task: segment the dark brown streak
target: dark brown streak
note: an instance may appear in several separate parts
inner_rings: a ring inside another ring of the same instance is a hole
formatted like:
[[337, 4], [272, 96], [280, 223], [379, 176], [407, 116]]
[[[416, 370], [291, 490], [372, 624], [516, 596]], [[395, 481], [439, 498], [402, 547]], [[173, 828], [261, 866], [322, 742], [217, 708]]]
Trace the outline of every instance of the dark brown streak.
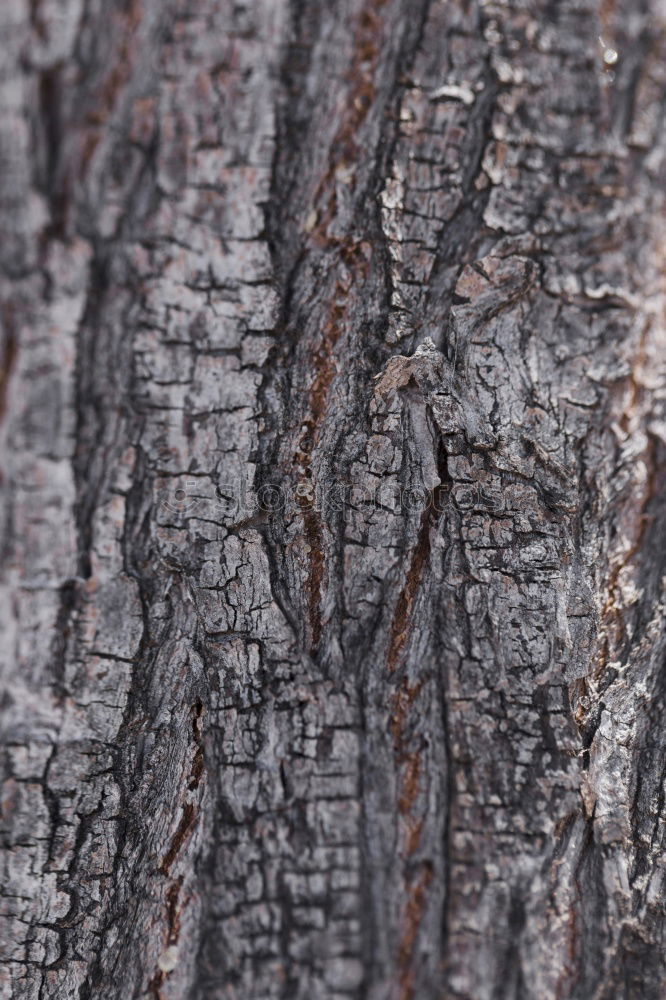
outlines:
[[[391, 728], [395, 758], [400, 774], [398, 788], [398, 812], [404, 823], [401, 846], [401, 856], [406, 863], [417, 851], [421, 840], [423, 820], [415, 811], [420, 789], [420, 782], [423, 765], [421, 747], [409, 747], [406, 734], [411, 714], [424, 685], [423, 680], [411, 685], [405, 673], [392, 699]], [[414, 548], [404, 584], [397, 602], [392, 623], [387, 664], [389, 674], [395, 673], [401, 663], [402, 655], [409, 638], [414, 605], [430, 559], [432, 548], [432, 533], [437, 528], [442, 491], [446, 490], [444, 466], [442, 461], [443, 482], [432, 493], [428, 504], [422, 515], [418, 538]], [[413, 1000], [415, 995], [414, 972], [414, 945], [427, 903], [427, 888], [433, 877], [432, 864], [424, 863], [419, 866], [416, 872], [405, 870], [404, 877], [406, 900], [397, 957], [400, 988], [399, 1000]]]
[[167, 876], [172, 865], [192, 830], [196, 819], [196, 808], [192, 803], [187, 803], [182, 806], [183, 815], [176, 831], [172, 839], [171, 845], [158, 870]]
[[[337, 281], [330, 315], [320, 342], [314, 351], [313, 361], [315, 375], [309, 399], [310, 416], [304, 423], [304, 429], [294, 461], [304, 467], [306, 477], [312, 478], [312, 455], [327, 409], [330, 389], [337, 372], [334, 351], [343, 331], [345, 318], [349, 315], [350, 285], [362, 283], [367, 274], [371, 249], [368, 244], [329, 237], [328, 228], [336, 213], [336, 171], [341, 166], [358, 162], [358, 134], [369, 112], [376, 93], [374, 78], [380, 55], [381, 24], [379, 12], [387, 0], [372, 0], [359, 16], [353, 59], [348, 76], [351, 86], [345, 114], [332, 143], [329, 166], [313, 198], [318, 220], [310, 237], [315, 246], [335, 252], [336, 259], [332, 267], [348, 267], [354, 276], [350, 282]], [[308, 588], [308, 613], [311, 655], [316, 655], [321, 639], [323, 625], [321, 615], [322, 589], [325, 575], [324, 532], [320, 517], [311, 505], [307, 504], [304, 513], [305, 537], [310, 549], [310, 562]]]
[[7, 398], [8, 386], [11, 375], [15, 367], [18, 353], [18, 344], [16, 336], [9, 322], [11, 318], [10, 308], [8, 306], [4, 311], [4, 318], [5, 324], [9, 329], [5, 341], [2, 362], [0, 369], [0, 421], [4, 418], [7, 406]]

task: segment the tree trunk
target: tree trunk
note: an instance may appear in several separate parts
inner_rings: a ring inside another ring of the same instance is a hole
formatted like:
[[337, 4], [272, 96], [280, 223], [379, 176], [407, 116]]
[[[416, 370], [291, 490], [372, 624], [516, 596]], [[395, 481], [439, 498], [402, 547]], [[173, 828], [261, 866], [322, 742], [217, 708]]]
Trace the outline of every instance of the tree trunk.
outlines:
[[4, 791], [2, 996], [16, 1000], [464, 1000], [661, 1000], [666, 994], [664, 897], [666, 460], [665, 193], [666, 24], [661, 0], [344, 0], [3, 0], [0, 85], [2, 315], [2, 579]]

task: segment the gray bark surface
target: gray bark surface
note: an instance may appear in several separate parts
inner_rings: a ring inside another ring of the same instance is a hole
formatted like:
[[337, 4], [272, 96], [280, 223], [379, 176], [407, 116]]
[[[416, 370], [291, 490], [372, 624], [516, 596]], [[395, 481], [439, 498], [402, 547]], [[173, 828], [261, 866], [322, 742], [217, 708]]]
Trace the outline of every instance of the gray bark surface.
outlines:
[[0, 8], [1, 588], [3, 683], [2, 996], [12, 1000], [658, 1000], [665, 996], [666, 416], [666, 13], [660, 0], [257, 0], [4, 0]]

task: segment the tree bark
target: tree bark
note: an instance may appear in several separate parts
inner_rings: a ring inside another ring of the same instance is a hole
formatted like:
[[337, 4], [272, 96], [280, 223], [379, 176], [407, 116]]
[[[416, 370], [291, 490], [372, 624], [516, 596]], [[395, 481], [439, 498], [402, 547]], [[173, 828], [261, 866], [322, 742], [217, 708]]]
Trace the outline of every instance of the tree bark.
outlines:
[[665, 194], [666, 23], [661, 0], [259, 0], [3, 0], [0, 77], [3, 562], [0, 613], [3, 642], [3, 996], [15, 1000], [449, 1000], [661, 1000], [666, 993], [664, 908], [666, 459]]

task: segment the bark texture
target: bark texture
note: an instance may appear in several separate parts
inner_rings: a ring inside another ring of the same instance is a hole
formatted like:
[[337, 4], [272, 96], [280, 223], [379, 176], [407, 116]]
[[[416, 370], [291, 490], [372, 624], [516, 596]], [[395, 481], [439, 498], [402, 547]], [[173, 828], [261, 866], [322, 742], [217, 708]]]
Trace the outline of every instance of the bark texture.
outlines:
[[666, 995], [664, 887], [665, 792], [666, 280], [666, 21], [662, 0], [1, 0], [0, 85], [2, 568], [3, 705], [2, 996], [16, 1000], [658, 1000]]

